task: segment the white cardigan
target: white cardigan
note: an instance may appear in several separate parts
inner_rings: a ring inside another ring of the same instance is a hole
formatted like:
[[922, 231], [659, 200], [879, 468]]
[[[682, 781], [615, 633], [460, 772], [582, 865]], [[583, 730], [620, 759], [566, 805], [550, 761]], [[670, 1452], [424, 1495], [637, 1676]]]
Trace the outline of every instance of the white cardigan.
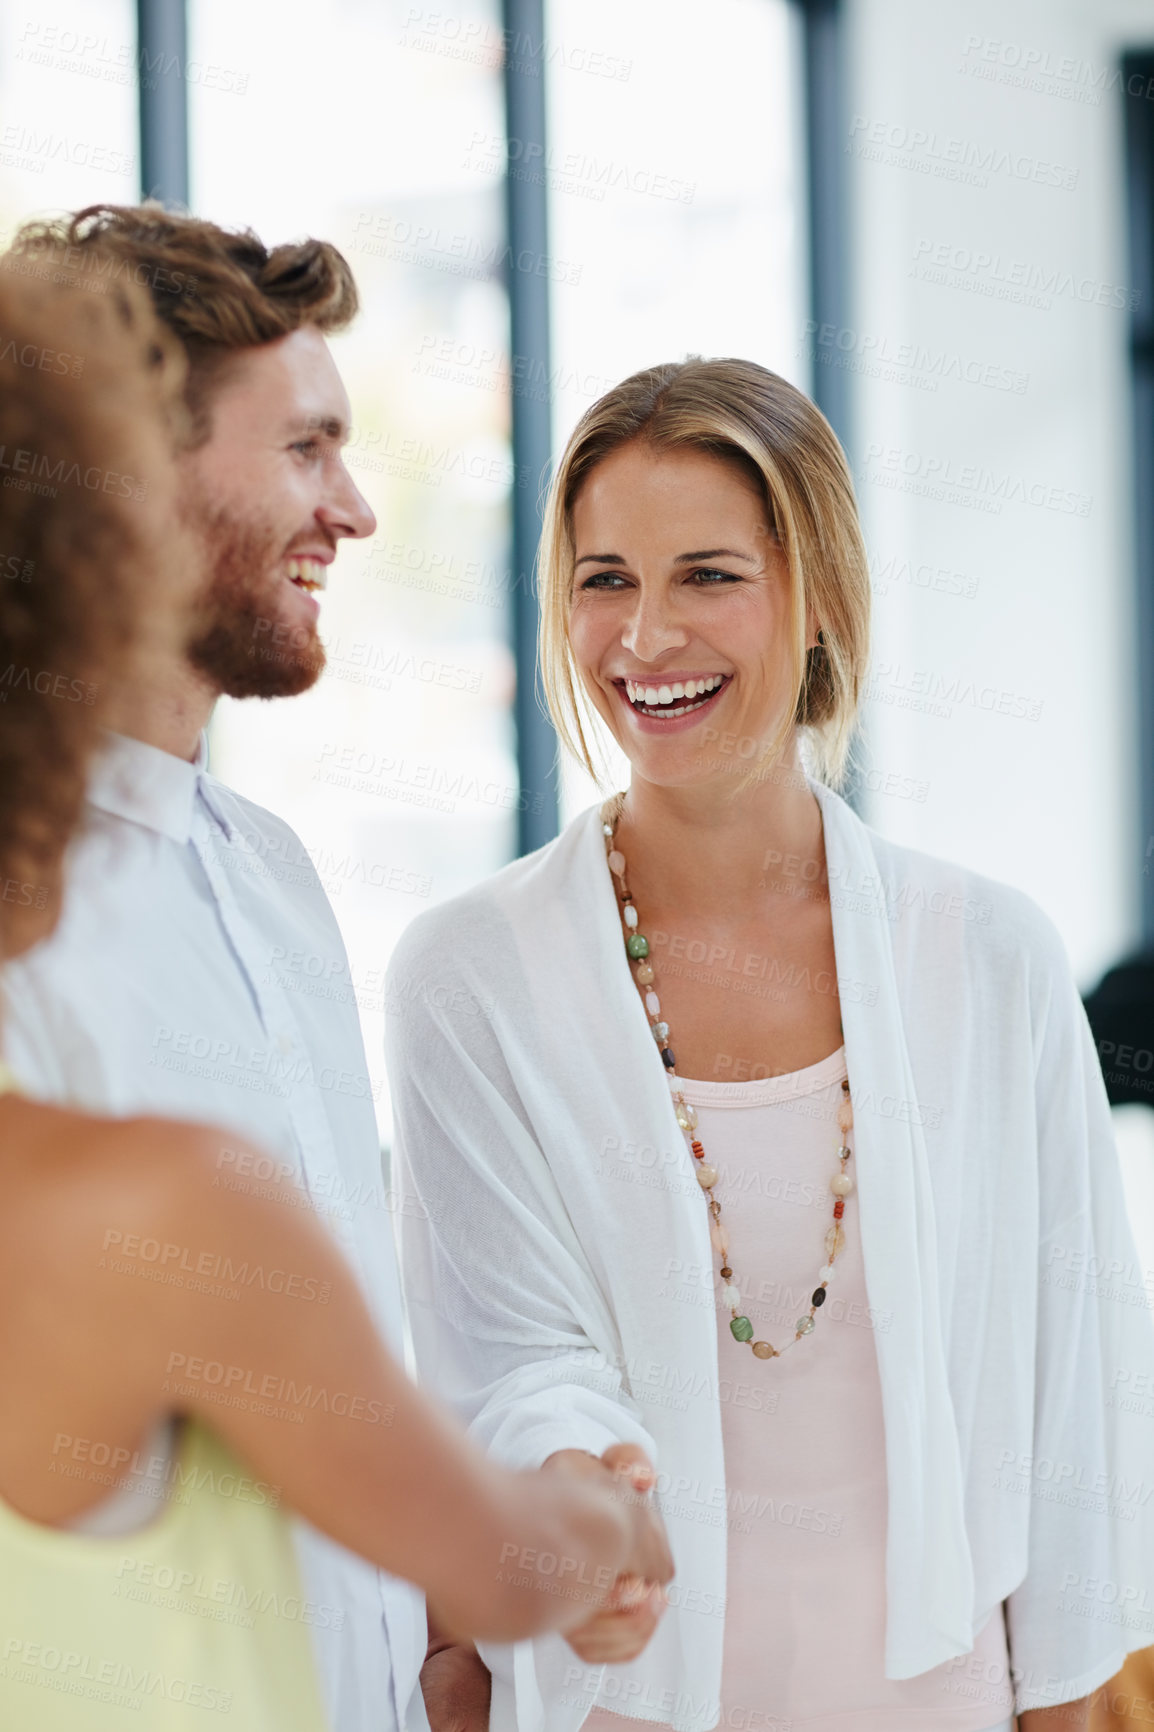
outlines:
[[[864, 1263], [881, 1379], [888, 1477], [886, 1677], [907, 1678], [967, 1652], [989, 1610], [1005, 1600], [1019, 1712], [1080, 1697], [1114, 1674], [1127, 1652], [1154, 1640], [1154, 1403], [1123, 1399], [1128, 1391], [1154, 1392], [1154, 1328], [1125, 1208], [1109, 1111], [1093, 1044], [1056, 928], [1025, 894], [880, 838], [836, 794], [814, 782], [824, 821], [842, 1019], [855, 1118], [855, 1162]], [[651, 1452], [680, 1512], [667, 1518], [677, 1569], [670, 1607], [643, 1657], [613, 1672], [608, 1706], [698, 1732], [717, 1721], [726, 1579], [724, 1473], [708, 1215], [628, 962], [596, 807], [545, 848], [412, 922], [392, 959], [387, 1000], [403, 1269], [419, 1372], [497, 1458], [528, 1468], [558, 1449], [636, 1440]], [[587, 1670], [558, 1635], [484, 1652], [494, 1671], [495, 1732], [572, 1732], [588, 1712]], [[701, 1304], [667, 1298], [671, 1274], [700, 1290]]]

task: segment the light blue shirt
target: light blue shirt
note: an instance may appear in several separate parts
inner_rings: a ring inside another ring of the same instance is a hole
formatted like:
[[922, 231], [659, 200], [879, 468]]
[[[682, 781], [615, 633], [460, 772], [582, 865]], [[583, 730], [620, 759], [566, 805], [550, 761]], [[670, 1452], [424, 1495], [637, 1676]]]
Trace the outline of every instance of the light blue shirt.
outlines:
[[[384, 1184], [373, 1098], [346, 952], [331, 908], [305, 848], [287, 824], [228, 789], [207, 771], [204, 739], [193, 763], [131, 739], [113, 735], [90, 780], [88, 820], [70, 855], [64, 913], [54, 936], [5, 970], [4, 1053], [28, 1093], [112, 1115], [147, 1111], [220, 1124], [268, 1150], [281, 1182], [295, 1182], [326, 1220], [359, 1280], [380, 1331], [399, 1357], [403, 1352], [401, 1303], [392, 1228], [395, 1200]], [[298, 1521], [295, 1529], [325, 1702], [334, 1732], [421, 1732], [428, 1727], [417, 1679], [427, 1643], [424, 1605], [417, 1592]], [[224, 1183], [258, 1184], [263, 1173], [224, 1170]]]

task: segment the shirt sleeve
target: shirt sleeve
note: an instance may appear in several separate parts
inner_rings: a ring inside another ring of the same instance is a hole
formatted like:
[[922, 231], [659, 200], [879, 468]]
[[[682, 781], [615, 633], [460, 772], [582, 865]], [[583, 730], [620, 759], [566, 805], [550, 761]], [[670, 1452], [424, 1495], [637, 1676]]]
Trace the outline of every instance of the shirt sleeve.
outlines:
[[1019, 1713], [1084, 1697], [1119, 1670], [1127, 1653], [1154, 1642], [1154, 1336], [1147, 1285], [1129, 1226], [1111, 1117], [1092, 1036], [1056, 932], [1038, 1007], [1036, 1090], [1040, 1216], [1033, 1452], [1005, 1464], [1012, 1489], [1030, 1500], [1027, 1576], [1005, 1603]]
[[437, 964], [438, 945], [423, 954], [409, 942], [393, 957], [388, 984], [388, 1058], [395, 1117], [394, 1172], [403, 1278], [418, 1376], [455, 1410], [479, 1445], [511, 1467], [534, 1468], [559, 1448], [582, 1448], [598, 1455], [615, 1442], [636, 1442], [654, 1458], [655, 1446], [623, 1381], [618, 1337], [609, 1306], [587, 1262], [480, 992]]

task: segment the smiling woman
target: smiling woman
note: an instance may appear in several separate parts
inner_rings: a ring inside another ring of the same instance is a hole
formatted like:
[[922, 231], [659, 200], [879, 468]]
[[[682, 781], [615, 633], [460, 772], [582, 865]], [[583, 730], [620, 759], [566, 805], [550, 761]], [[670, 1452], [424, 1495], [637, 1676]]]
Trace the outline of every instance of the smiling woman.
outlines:
[[[1109, 1579], [1131, 1596], [1154, 1595], [1154, 1509], [1147, 1508], [1148, 1423], [1110, 1405], [1110, 1367], [1154, 1364], [1148, 1311], [1062, 1269], [1136, 1268], [1101, 1072], [1057, 931], [1022, 893], [877, 836], [838, 797], [866, 673], [869, 584], [848, 467], [829, 426], [797, 389], [752, 362], [695, 360], [634, 374], [587, 411], [559, 460], [547, 509], [541, 568], [543, 678], [558, 732], [591, 769], [588, 726], [598, 716], [630, 762], [629, 788], [574, 819], [556, 842], [411, 925], [390, 970], [398, 1182], [421, 1202], [399, 1222], [418, 1362], [499, 1458], [522, 1466], [623, 1440], [653, 1450], [678, 1571], [669, 1599], [613, 1606], [567, 1636], [586, 1672], [550, 1642], [513, 1656], [493, 1651], [493, 1723], [527, 1732], [610, 1732], [632, 1721], [682, 1729], [798, 1723], [811, 1732], [1010, 1732], [1085, 1725], [1086, 1697], [1151, 1631], [1088, 1623], [1053, 1583]], [[1053, 1475], [1118, 1496], [1052, 1498]]]
[[[581, 706], [589, 700], [616, 735], [625, 696], [640, 719], [648, 708], [667, 709], [691, 681], [717, 679], [717, 696], [689, 712], [712, 725], [724, 721], [722, 732], [697, 736], [698, 771], [707, 772], [701, 748], [732, 734], [746, 769], [771, 763], [796, 725], [809, 733], [816, 766], [836, 785], [844, 769], [868, 654], [869, 578], [848, 471], [836, 440], [819, 412], [793, 387], [752, 363], [731, 359], [657, 367], [633, 376], [589, 410], [569, 444], [550, 498], [542, 540], [542, 665], [546, 692], [560, 736], [594, 774]], [[781, 689], [752, 705], [747, 679], [730, 695], [736, 665], [716, 642], [703, 662], [684, 659], [690, 641], [707, 619], [747, 664], [752, 654], [781, 672]], [[639, 603], [629, 636], [618, 635], [617, 661], [598, 677], [586, 661], [599, 632], [619, 624], [632, 592]], [[650, 569], [642, 575], [630, 550], [599, 554], [610, 522], [648, 554]], [[724, 547], [693, 536], [728, 525]], [[624, 690], [627, 679], [644, 686], [644, 709]], [[607, 702], [606, 683], [618, 685], [617, 701]], [[653, 565], [661, 565], [660, 593]]]

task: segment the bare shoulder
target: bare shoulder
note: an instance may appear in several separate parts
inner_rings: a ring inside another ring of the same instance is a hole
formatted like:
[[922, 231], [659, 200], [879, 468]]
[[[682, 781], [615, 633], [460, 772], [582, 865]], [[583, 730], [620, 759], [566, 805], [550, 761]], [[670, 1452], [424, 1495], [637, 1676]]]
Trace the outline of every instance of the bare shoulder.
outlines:
[[202, 1273], [227, 1253], [238, 1250], [256, 1256], [302, 1242], [327, 1241], [293, 1166], [236, 1134], [216, 1126], [141, 1117], [102, 1129], [107, 1144], [105, 1189], [120, 1202], [126, 1228], [163, 1240], [159, 1253], [162, 1268], [174, 1263], [183, 1274]]
[[202, 1125], [150, 1116], [114, 1117], [81, 1112], [20, 1097], [8, 1097], [0, 1103], [5, 1181], [24, 1196], [52, 1190], [57, 1204], [98, 1194], [137, 1189], [154, 1204], [171, 1191], [176, 1195], [229, 1141], [226, 1133]]
[[251, 1170], [268, 1158], [221, 1128], [149, 1116], [111, 1118], [10, 1098], [0, 1101], [0, 1163], [5, 1185], [6, 1209], [0, 1224], [0, 1250], [15, 1268], [31, 1255], [52, 1266], [59, 1276], [93, 1267], [92, 1251], [130, 1256], [161, 1273], [171, 1263], [186, 1263], [196, 1244], [218, 1238], [230, 1220], [251, 1221], [253, 1210], [226, 1186], [227, 1175], [239, 1168]]
[[[128, 1411], [140, 1425], [173, 1403], [166, 1378], [174, 1356], [271, 1364], [297, 1332], [324, 1328], [329, 1300], [348, 1284], [343, 1262], [301, 1187], [240, 1187], [223, 1182], [246, 1153], [248, 1170], [270, 1157], [216, 1128], [150, 1117], [114, 1120], [0, 1100], [0, 1170], [5, 1182], [5, 1210], [0, 1213], [0, 1314], [26, 1318], [15, 1343], [0, 1339], [0, 1377], [47, 1402], [46, 1385], [73, 1390], [67, 1426], [119, 1423]], [[118, 1391], [116, 1413], [106, 1411], [113, 1390]]]

